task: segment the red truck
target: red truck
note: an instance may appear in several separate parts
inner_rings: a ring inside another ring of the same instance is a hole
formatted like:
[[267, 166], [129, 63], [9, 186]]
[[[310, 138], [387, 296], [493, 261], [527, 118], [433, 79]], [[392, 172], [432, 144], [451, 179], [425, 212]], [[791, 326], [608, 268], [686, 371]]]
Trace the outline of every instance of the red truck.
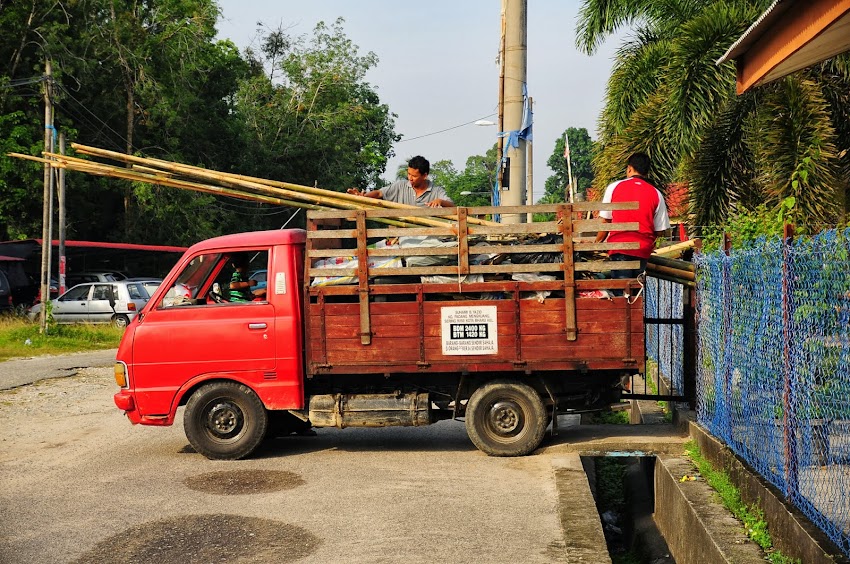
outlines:
[[[633, 205], [588, 203], [516, 208], [515, 212], [558, 212], [560, 220], [535, 223], [497, 224], [479, 219], [482, 214], [509, 213], [513, 208], [472, 208], [309, 212], [306, 229], [251, 232], [214, 238], [191, 246], [165, 279], [159, 289], [126, 330], [118, 350], [115, 377], [120, 389], [113, 399], [133, 424], [171, 426], [181, 405], [186, 436], [196, 451], [212, 459], [237, 459], [250, 455], [268, 433], [288, 433], [312, 427], [419, 426], [447, 419], [463, 419], [471, 442], [490, 456], [526, 455], [538, 448], [554, 415], [602, 409], [617, 401], [627, 377], [644, 370], [643, 306], [637, 280], [599, 279], [612, 263], [574, 258], [631, 244], [594, 243], [596, 229], [632, 229], [636, 226], [579, 219], [587, 211]], [[249, 302], [227, 300], [235, 257], [248, 258], [251, 271], [267, 271], [267, 287]], [[637, 263], [621, 262], [619, 268], [637, 268]]]

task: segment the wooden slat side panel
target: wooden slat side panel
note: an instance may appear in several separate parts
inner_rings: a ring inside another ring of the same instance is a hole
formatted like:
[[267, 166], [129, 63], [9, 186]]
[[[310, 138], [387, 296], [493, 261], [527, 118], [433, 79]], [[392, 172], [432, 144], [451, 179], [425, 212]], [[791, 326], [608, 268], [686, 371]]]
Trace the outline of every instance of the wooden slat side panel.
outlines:
[[[510, 300], [425, 302], [423, 308], [425, 362], [446, 371], [454, 365], [459, 371], [477, 365], [490, 370], [495, 363], [507, 363], [514, 369], [518, 336], [522, 362], [585, 363], [589, 366], [622, 366], [628, 350], [639, 365], [643, 363], [644, 343], [642, 304], [639, 300], [629, 306], [623, 297], [612, 300], [576, 299], [578, 337], [576, 341], [567, 341], [564, 329], [565, 310], [562, 299], [548, 299], [542, 304], [534, 300], [521, 300], [519, 304], [521, 320], [519, 337], [516, 328], [515, 302]], [[361, 371], [365, 365], [373, 364], [376, 372], [387, 371], [402, 364], [421, 372], [422, 366], [418, 365], [420, 345], [418, 304], [414, 302], [372, 302], [372, 339], [370, 346], [360, 344], [359, 303], [324, 304], [326, 336], [321, 335], [320, 305], [310, 305], [310, 362], [320, 363], [318, 351], [327, 350], [327, 362], [333, 370], [343, 372], [346, 365]], [[496, 305], [498, 328], [498, 355], [442, 356], [441, 307]], [[631, 316], [626, 316], [626, 308], [630, 309]]]

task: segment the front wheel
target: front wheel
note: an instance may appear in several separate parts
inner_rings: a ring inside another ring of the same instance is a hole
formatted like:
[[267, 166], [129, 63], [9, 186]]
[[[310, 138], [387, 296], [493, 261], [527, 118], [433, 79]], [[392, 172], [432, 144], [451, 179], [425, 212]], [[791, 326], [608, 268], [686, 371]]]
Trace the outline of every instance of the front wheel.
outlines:
[[540, 396], [534, 389], [523, 383], [507, 381], [495, 381], [486, 384], [473, 392], [467, 404], [465, 422], [468, 435], [478, 449], [492, 456], [524, 456], [534, 451], [542, 443], [547, 423], [547, 412]]
[[184, 429], [189, 442], [196, 451], [210, 459], [221, 459], [234, 460], [243, 458], [252, 453], [264, 438], [268, 424], [268, 415], [261, 401], [251, 389], [244, 385], [233, 382], [217, 382], [204, 385], [195, 392], [188, 401], [184, 415]]

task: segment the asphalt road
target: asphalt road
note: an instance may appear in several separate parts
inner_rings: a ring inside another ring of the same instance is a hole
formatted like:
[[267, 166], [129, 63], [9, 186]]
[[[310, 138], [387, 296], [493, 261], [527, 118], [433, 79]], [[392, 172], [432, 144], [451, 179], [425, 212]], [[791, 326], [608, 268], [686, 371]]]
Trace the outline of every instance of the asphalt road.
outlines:
[[[531, 457], [491, 458], [474, 449], [461, 422], [446, 421], [423, 428], [318, 429], [318, 436], [270, 438], [250, 460], [212, 462], [194, 452], [183, 434], [180, 410], [176, 426], [165, 428], [132, 426], [113, 405], [112, 350], [98, 355], [0, 363], [2, 386], [29, 378], [34, 383], [0, 391], [0, 417], [7, 426], [0, 442], [0, 563], [127, 562], [187, 563], [192, 562], [421, 563], [443, 562], [486, 563], [609, 562], [599, 522], [577, 452], [651, 448], [658, 440], [621, 426], [615, 435], [633, 434], [631, 444], [598, 429], [566, 429]], [[66, 374], [89, 361], [104, 367], [77, 369], [73, 377]]]
[[63, 355], [52, 355], [24, 358], [0, 362], [0, 390], [5, 390], [32, 383], [45, 379], [71, 376], [77, 373], [81, 368], [92, 367], [103, 367], [112, 366], [118, 349], [106, 349], [98, 351], [86, 352]]

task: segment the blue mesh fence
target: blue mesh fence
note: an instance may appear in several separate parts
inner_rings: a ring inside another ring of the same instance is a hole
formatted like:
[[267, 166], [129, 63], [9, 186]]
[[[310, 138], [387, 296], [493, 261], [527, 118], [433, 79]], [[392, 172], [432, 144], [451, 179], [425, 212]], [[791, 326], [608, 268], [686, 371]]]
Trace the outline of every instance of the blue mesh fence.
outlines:
[[761, 240], [742, 250], [698, 255], [694, 260], [697, 270], [698, 320], [697, 419], [776, 487], [834, 541], [844, 553], [850, 556], [850, 230], [822, 232], [818, 236], [785, 244], [779, 239]]
[[[682, 395], [684, 389], [683, 378], [683, 325], [675, 323], [655, 323], [647, 321], [645, 331], [645, 342], [647, 358], [656, 363], [659, 376], [664, 379], [671, 392]], [[681, 284], [652, 277], [647, 275], [644, 291], [644, 319], [680, 320], [683, 318], [683, 292], [684, 288]]]

